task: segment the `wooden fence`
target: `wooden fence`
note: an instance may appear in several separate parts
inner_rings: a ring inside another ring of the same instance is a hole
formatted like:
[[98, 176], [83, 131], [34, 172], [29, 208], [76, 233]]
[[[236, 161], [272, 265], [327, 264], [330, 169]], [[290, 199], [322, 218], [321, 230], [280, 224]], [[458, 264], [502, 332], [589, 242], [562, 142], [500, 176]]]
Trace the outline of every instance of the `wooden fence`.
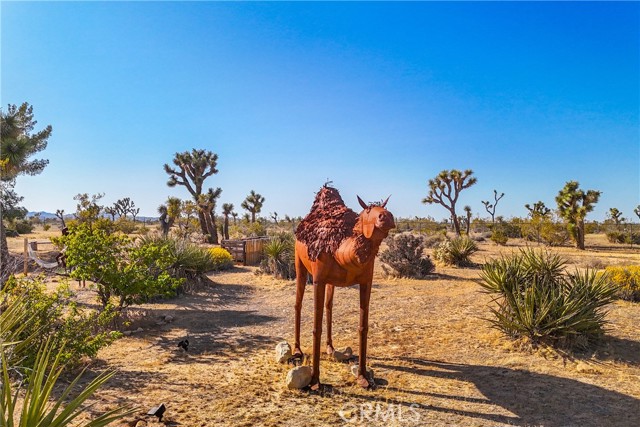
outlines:
[[235, 262], [243, 263], [245, 265], [254, 266], [259, 264], [263, 257], [263, 251], [264, 245], [270, 240], [264, 236], [259, 238], [255, 238], [236, 240], [223, 240], [220, 246], [230, 252]]

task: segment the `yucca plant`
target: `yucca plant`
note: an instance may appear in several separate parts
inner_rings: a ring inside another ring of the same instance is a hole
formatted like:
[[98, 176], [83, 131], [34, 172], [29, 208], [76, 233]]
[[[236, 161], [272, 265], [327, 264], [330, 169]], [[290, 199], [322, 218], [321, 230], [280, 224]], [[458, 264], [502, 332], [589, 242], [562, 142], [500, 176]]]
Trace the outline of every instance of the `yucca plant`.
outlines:
[[565, 269], [566, 262], [560, 255], [528, 249], [489, 262], [483, 266], [480, 285], [488, 292], [495, 295], [494, 301], [497, 306], [489, 308], [494, 316], [489, 320], [495, 327], [514, 338], [526, 337], [535, 345], [542, 343], [561, 346], [584, 345], [603, 334], [606, 312], [605, 306], [611, 302], [616, 292], [616, 288], [609, 285], [605, 276], [589, 270], [568, 274]]
[[[62, 361], [64, 351], [59, 351], [60, 346], [54, 346], [52, 340], [47, 340], [37, 351], [33, 368], [25, 369], [20, 366], [20, 360], [24, 359], [24, 354], [32, 348], [36, 334], [32, 334], [22, 341], [16, 342], [19, 334], [24, 330], [35, 329], [30, 324], [34, 321], [33, 316], [25, 314], [21, 300], [2, 300], [0, 314], [0, 359], [1, 363], [0, 406], [0, 427], [65, 427], [85, 411], [85, 403], [95, 392], [102, 385], [113, 376], [114, 372], [103, 373], [82, 389], [74, 398], [70, 396], [77, 386], [82, 374], [78, 375], [57, 397], [52, 396], [64, 367]], [[119, 407], [91, 421], [76, 425], [84, 427], [94, 427], [105, 426], [134, 412], [134, 408]], [[20, 380], [13, 378], [11, 373], [24, 372]]]
[[434, 250], [433, 254], [435, 259], [447, 265], [467, 266], [472, 264], [469, 257], [478, 250], [478, 246], [473, 240], [466, 236], [461, 237], [457, 237], [453, 239], [444, 241]]
[[292, 233], [282, 233], [272, 238], [263, 248], [265, 259], [261, 265], [261, 269], [268, 274], [273, 274], [276, 278], [285, 279], [295, 278], [294, 251], [295, 240]]
[[[98, 376], [80, 391], [75, 397], [71, 398], [71, 393], [78, 383], [84, 371], [75, 378], [62, 392], [55, 400], [52, 393], [63, 370], [60, 361], [60, 353], [54, 358], [52, 352], [52, 347], [48, 341], [38, 352], [34, 368], [29, 371], [22, 384], [14, 388], [12, 380], [9, 374], [9, 364], [3, 347], [1, 352], [2, 366], [2, 384], [0, 400], [0, 425], [4, 427], [62, 427], [70, 425], [72, 421], [85, 411], [85, 402], [107, 381], [113, 376], [115, 372], [107, 372]], [[105, 426], [135, 412], [134, 408], [119, 407], [91, 420], [78, 425], [82, 427], [96, 427]]]

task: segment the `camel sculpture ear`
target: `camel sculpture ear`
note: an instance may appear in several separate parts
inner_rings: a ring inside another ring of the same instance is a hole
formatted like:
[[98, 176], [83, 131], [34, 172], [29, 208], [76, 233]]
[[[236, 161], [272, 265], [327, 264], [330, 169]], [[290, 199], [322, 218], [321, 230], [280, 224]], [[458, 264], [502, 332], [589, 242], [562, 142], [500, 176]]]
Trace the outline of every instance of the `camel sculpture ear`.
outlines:
[[369, 239], [371, 238], [375, 228], [375, 222], [371, 222], [366, 220], [369, 218], [365, 218], [363, 221], [362, 231], [365, 238]]
[[387, 204], [389, 199], [391, 195], [381, 204], [382, 209], [383, 208], [385, 208], [386, 204]]
[[358, 201], [361, 207], [366, 210], [367, 209], [370, 207], [358, 196], [357, 197]]

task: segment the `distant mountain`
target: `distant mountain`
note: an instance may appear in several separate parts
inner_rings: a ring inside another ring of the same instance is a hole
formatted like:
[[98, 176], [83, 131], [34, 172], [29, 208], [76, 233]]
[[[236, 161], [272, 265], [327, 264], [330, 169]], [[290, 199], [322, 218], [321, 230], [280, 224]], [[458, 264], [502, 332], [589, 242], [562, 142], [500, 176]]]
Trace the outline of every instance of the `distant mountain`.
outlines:
[[57, 218], [55, 214], [50, 213], [42, 211], [40, 212], [28, 212], [26, 216], [28, 218], [30, 218], [34, 216], [39, 215], [41, 219], [53, 219]]

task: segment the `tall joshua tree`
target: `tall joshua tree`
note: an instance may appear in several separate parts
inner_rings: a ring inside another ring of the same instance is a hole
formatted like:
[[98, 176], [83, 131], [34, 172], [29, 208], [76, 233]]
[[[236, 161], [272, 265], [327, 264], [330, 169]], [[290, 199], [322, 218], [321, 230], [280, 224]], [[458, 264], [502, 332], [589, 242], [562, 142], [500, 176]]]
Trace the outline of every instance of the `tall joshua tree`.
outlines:
[[254, 223], [256, 219], [256, 214], [260, 213], [263, 205], [266, 199], [258, 193], [257, 193], [252, 189], [250, 193], [242, 203], [241, 207], [251, 213], [251, 222]]
[[38, 175], [47, 166], [48, 160], [41, 159], [29, 160], [31, 156], [45, 149], [52, 130], [50, 125], [39, 131], [33, 132], [37, 122], [33, 117], [33, 107], [26, 102], [18, 106], [9, 104], [6, 111], [0, 110], [0, 131], [1, 135], [0, 142], [0, 289], [4, 285], [10, 274], [10, 260], [5, 229], [2, 219], [3, 212], [12, 208], [14, 203], [19, 203], [21, 199], [13, 190], [16, 178], [20, 175]]
[[581, 250], [585, 250], [584, 238], [585, 240], [585, 226], [584, 221], [588, 212], [591, 212], [598, 201], [601, 194], [601, 191], [591, 190], [585, 192], [579, 188], [579, 183], [576, 181], [570, 181], [565, 184], [563, 189], [559, 191], [556, 200], [560, 214], [565, 220], [569, 231], [576, 242], [576, 247]]
[[175, 153], [173, 162], [176, 167], [172, 167], [167, 164], [164, 165], [164, 170], [170, 176], [167, 184], [170, 188], [179, 185], [184, 186], [192, 196], [194, 201], [199, 206], [198, 215], [199, 221], [202, 233], [207, 236], [207, 240], [211, 243], [217, 242], [217, 231], [215, 225], [215, 218], [213, 214], [216, 199], [220, 194], [222, 190], [218, 188], [214, 190], [210, 188], [207, 193], [203, 193], [203, 185], [205, 180], [209, 177], [219, 172], [216, 168], [217, 164], [218, 156], [210, 151], [193, 149], [191, 152]]
[[473, 185], [477, 182], [477, 178], [470, 176], [474, 173], [471, 169], [463, 172], [453, 169], [451, 170], [443, 170], [435, 178], [428, 180], [429, 192], [427, 197], [422, 200], [423, 203], [428, 204], [436, 203], [441, 205], [449, 211], [456, 235], [461, 235], [460, 224], [455, 209], [459, 197], [460, 191]]
[[467, 237], [470, 233], [470, 227], [472, 214], [472, 210], [470, 206], [466, 205], [463, 209], [465, 212], [465, 216], [464, 220], [465, 220], [466, 231]]
[[495, 224], [495, 213], [497, 205], [499, 201], [504, 195], [502, 192], [500, 196], [497, 195], [497, 190], [494, 189], [494, 202], [492, 203], [489, 201], [482, 201], [482, 203], [485, 207], [486, 211], [491, 215], [492, 223], [493, 224]]
[[224, 217], [224, 227], [223, 229], [224, 239], [228, 240], [229, 238], [229, 216], [233, 214], [234, 205], [229, 203], [224, 203], [222, 206], [222, 213]]

